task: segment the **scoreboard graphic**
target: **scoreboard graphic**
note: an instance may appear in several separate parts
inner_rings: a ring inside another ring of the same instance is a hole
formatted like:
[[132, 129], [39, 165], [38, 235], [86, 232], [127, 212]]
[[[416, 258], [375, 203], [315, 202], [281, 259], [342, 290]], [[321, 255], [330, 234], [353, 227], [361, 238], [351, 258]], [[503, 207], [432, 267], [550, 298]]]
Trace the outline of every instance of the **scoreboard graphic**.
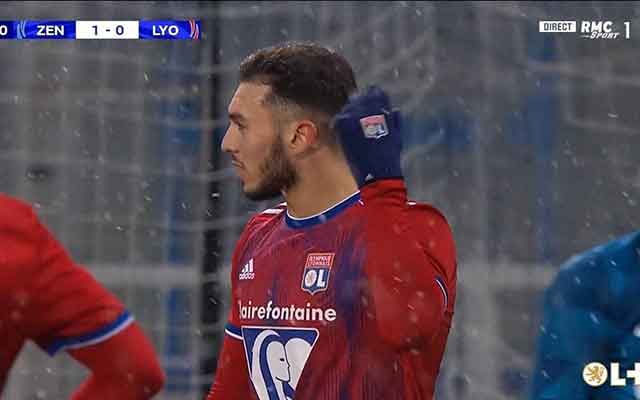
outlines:
[[198, 40], [201, 36], [201, 22], [197, 20], [188, 20], [109, 21], [51, 20], [28, 20], [0, 21], [0, 40], [72, 40], [81, 39], [85, 40], [98, 39], [187, 40]]

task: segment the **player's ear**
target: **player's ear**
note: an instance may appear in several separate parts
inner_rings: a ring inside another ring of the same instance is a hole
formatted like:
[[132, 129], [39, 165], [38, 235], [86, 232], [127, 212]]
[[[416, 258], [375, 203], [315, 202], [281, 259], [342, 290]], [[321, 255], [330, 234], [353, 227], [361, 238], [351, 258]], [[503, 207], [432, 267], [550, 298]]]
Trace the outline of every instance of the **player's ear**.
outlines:
[[314, 149], [318, 147], [319, 143], [319, 130], [316, 124], [312, 121], [307, 119], [293, 121], [292, 123], [290, 139], [288, 144], [293, 154], [301, 154]]

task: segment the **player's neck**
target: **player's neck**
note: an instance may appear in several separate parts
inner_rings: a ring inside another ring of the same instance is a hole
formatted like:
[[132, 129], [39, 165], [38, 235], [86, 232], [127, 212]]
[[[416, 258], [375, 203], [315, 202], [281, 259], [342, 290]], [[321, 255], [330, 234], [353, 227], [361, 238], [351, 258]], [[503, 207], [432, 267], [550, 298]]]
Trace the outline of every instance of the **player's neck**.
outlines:
[[316, 162], [309, 163], [306, 168], [299, 168], [299, 179], [296, 185], [283, 193], [287, 203], [288, 214], [297, 218], [303, 218], [318, 214], [330, 208], [358, 191], [357, 184], [344, 158], [332, 157]]

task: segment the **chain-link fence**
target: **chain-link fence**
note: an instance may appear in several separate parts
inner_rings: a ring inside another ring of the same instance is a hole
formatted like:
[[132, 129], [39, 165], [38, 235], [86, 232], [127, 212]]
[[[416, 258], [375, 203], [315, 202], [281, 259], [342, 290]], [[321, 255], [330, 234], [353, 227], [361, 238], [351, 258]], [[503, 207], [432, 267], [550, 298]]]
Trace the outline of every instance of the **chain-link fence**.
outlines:
[[[126, 19], [195, 18], [203, 21], [203, 39], [197, 42], [113, 41], [0, 41], [0, 58], [5, 66], [0, 77], [0, 190], [31, 202], [74, 257], [121, 297], [155, 342], [170, 381], [160, 398], [201, 398], [212, 378], [227, 308], [229, 258], [236, 239], [250, 213], [269, 206], [245, 201], [218, 148], [226, 126], [226, 107], [235, 87], [237, 64], [252, 50], [287, 40], [313, 40], [341, 51], [353, 64], [360, 86], [376, 82], [388, 90], [409, 121], [403, 163], [412, 198], [440, 207], [452, 224], [459, 252], [459, 302], [440, 382], [439, 399], [522, 399], [527, 386], [539, 315], [539, 294], [562, 261], [575, 253], [639, 226], [640, 162], [640, 120], [634, 104], [640, 93], [640, 78], [635, 68], [640, 33], [639, 4], [611, 2], [568, 3], [556, 2], [269, 2], [130, 2], [7, 2], [0, 10], [0, 19]], [[66, 358], [49, 360], [30, 347], [15, 366], [5, 396], [10, 399], [64, 398], [84, 374]], [[589, 40], [574, 34], [545, 34], [538, 32], [538, 20], [611, 20], [619, 31], [629, 21], [631, 39]]]

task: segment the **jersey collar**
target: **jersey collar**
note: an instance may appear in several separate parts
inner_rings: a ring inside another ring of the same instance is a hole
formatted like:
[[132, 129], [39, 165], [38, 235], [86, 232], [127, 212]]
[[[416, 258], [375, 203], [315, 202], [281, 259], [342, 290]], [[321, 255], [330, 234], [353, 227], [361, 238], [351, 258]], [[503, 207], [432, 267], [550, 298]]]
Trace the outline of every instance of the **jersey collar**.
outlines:
[[325, 222], [334, 217], [360, 200], [360, 192], [358, 191], [329, 208], [317, 214], [303, 218], [298, 218], [291, 216], [287, 210], [285, 216], [285, 220], [288, 226], [295, 229], [311, 227]]

